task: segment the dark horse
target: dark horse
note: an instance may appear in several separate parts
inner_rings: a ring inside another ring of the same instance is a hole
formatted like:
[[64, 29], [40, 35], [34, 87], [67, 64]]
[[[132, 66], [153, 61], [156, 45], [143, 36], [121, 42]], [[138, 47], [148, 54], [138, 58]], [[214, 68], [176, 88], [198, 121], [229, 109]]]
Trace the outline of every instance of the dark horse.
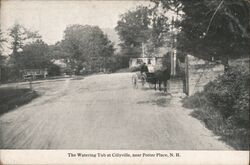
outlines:
[[154, 84], [154, 88], [156, 91], [156, 87], [157, 83], [159, 84], [159, 88], [160, 92], [162, 89], [161, 85], [163, 84], [163, 91], [166, 92], [167, 92], [167, 82], [170, 78], [170, 70], [167, 68], [160, 70], [155, 71], [157, 72], [151, 73], [147, 73], [147, 79], [148, 83]]

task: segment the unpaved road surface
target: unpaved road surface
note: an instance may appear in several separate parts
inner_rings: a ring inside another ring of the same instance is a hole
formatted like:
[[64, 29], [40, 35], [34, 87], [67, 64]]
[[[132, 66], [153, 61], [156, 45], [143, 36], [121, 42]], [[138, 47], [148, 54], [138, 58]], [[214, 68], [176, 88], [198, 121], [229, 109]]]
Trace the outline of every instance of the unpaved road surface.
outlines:
[[32, 87], [43, 95], [30, 103], [15, 110], [5, 114], [0, 117], [0, 147], [7, 149], [113, 149], [118, 149], [147, 150], [151, 149], [164, 150], [166, 149], [171, 150], [177, 149], [184, 150], [202, 149], [207, 150], [228, 150], [232, 149], [221, 141], [201, 124], [201, 122], [190, 116], [191, 110], [182, 108], [179, 98], [167, 96], [161, 93], [150, 90], [146, 87], [137, 89], [133, 89], [131, 82], [132, 73], [119, 73], [113, 74], [89, 76], [83, 79], [64, 79], [60, 80], [35, 82]]

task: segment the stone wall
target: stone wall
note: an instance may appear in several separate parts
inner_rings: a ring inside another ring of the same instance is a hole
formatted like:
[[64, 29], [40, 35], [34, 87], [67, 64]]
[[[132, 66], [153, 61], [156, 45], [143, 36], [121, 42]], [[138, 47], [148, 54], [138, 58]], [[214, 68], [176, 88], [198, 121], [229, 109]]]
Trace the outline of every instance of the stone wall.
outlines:
[[188, 95], [192, 95], [197, 92], [203, 90], [205, 85], [220, 75], [224, 73], [224, 66], [215, 62], [211, 62], [200, 59], [190, 55], [187, 55], [186, 60], [186, 84], [186, 90]]

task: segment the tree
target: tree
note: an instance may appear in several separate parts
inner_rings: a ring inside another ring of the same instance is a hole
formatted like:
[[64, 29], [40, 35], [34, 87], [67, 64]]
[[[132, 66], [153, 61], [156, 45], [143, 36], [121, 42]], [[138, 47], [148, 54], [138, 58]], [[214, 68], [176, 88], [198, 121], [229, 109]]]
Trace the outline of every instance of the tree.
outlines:
[[212, 60], [213, 58], [222, 59], [232, 58], [236, 58], [240, 57], [244, 55], [249, 55], [250, 49], [250, 26], [249, 22], [250, 14], [250, 2], [247, 0], [192, 0], [188, 1], [184, 0], [173, 0], [169, 1], [159, 0], [153, 0], [157, 5], [161, 4], [165, 10], [175, 9], [176, 7], [184, 13], [180, 22], [181, 31], [178, 36], [178, 49], [183, 51], [183, 52], [192, 54], [201, 58]]
[[56, 65], [53, 62], [54, 58], [55, 57], [51, 56], [50, 49], [49, 45], [48, 45], [43, 41], [40, 39], [28, 44], [24, 45], [21, 52], [18, 53], [20, 54], [16, 57], [18, 61], [18, 68], [21, 69], [47, 69], [49, 75], [52, 76], [59, 75], [60, 73], [60, 67]]
[[58, 60], [64, 59], [66, 63], [67, 59], [71, 56], [66, 52], [64, 51], [62, 46], [62, 42], [58, 42], [53, 45], [49, 45], [49, 56], [53, 59], [55, 60], [60, 59]]
[[19, 79], [20, 77], [20, 70], [23, 69], [30, 68], [32, 65], [34, 69], [35, 68], [40, 67], [38, 66], [33, 65], [38, 63], [37, 62], [33, 56], [36, 56], [38, 52], [37, 52], [36, 48], [31, 49], [28, 47], [32, 47], [34, 44], [38, 44], [35, 42], [40, 42], [40, 40], [41, 36], [36, 31], [32, 31], [27, 29], [23, 26], [19, 24], [14, 24], [9, 30], [9, 34], [10, 48], [12, 52], [8, 61], [8, 66], [10, 70], [9, 77], [9, 78], [14, 79]]
[[137, 57], [141, 54], [142, 50], [141, 45], [142, 47], [142, 43], [144, 43], [149, 39], [150, 31], [149, 24], [150, 26], [150, 18], [149, 20], [150, 11], [145, 7], [140, 6], [133, 10], [121, 15], [120, 17], [121, 17], [117, 24], [116, 28], [115, 28], [119, 35], [121, 40], [123, 42], [121, 45], [123, 53], [123, 54], [128, 55], [132, 57]]
[[152, 23], [151, 38], [150, 37], [151, 42], [155, 48], [157, 48], [163, 46], [165, 42], [165, 37], [167, 33], [170, 29], [169, 28], [168, 17], [165, 16], [164, 13], [154, 12], [154, 10], [152, 10], [152, 14], [153, 12], [151, 19], [152, 19]]
[[16, 24], [11, 28], [9, 29], [9, 33], [11, 45], [10, 49], [12, 50], [11, 57], [11, 63], [15, 65], [17, 61], [16, 60], [17, 55], [18, 57], [19, 52], [21, 52], [24, 45], [28, 43], [36, 41], [36, 40], [41, 38], [41, 36], [37, 33], [39, 32], [34, 32], [27, 29], [21, 25], [20, 24]]
[[178, 12], [182, 9], [183, 5], [182, 7], [182, 1], [180, 0], [150, 0], [155, 3], [155, 9], [160, 6], [167, 10], [174, 11], [174, 12]]
[[21, 49], [23, 49], [19, 56], [18, 57], [18, 58], [20, 69], [42, 69], [46, 68], [50, 65], [51, 61], [51, 59], [48, 55], [49, 50], [49, 46], [41, 40], [36, 40], [36, 41], [29, 44], [27, 44]]
[[83, 67], [90, 67], [90, 70], [94, 70], [96, 71], [101, 68], [106, 66], [106, 59], [112, 56], [113, 56], [114, 52], [113, 44], [111, 42], [108, 38], [102, 31], [99, 27], [86, 25], [85, 26], [81, 25], [72, 25], [68, 27], [67, 27], [65, 31], [64, 32], [64, 38], [61, 42], [61, 46], [64, 51], [69, 55], [68, 58], [68, 62], [72, 69], [76, 69], [78, 73]]
[[3, 65], [5, 58], [2, 53], [3, 49], [3, 44], [7, 41], [6, 38], [3, 37], [3, 34], [0, 28], [0, 67]]
[[154, 8], [139, 6], [135, 10], [131, 10], [121, 16], [120, 20], [118, 21], [116, 29], [122, 41], [121, 48], [122, 46], [122, 54], [129, 60], [130, 57], [139, 57], [142, 53], [142, 48], [144, 51], [144, 55], [151, 56], [156, 48], [162, 47], [164, 43], [165, 35], [169, 30], [168, 18], [165, 15], [165, 13], [159, 11]]

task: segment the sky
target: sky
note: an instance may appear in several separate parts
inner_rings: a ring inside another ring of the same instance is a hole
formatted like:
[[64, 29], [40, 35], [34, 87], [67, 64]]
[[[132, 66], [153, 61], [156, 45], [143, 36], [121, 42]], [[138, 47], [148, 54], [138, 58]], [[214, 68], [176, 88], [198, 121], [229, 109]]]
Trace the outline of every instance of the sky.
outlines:
[[120, 15], [124, 13], [130, 9], [134, 9], [137, 5], [148, 5], [151, 3], [148, 1], [131, 1], [105, 0], [99, 1], [95, 0], [83, 0], [81, 1], [67, 0], [3, 0], [1, 2], [1, 28], [3, 32], [4, 32], [16, 23], [20, 23], [25, 27], [31, 30], [39, 31], [39, 33], [42, 37], [45, 42], [49, 44], [53, 44], [63, 38], [63, 32], [68, 25], [73, 24], [92, 25], [96, 25], [102, 28], [113, 28], [115, 27]]

